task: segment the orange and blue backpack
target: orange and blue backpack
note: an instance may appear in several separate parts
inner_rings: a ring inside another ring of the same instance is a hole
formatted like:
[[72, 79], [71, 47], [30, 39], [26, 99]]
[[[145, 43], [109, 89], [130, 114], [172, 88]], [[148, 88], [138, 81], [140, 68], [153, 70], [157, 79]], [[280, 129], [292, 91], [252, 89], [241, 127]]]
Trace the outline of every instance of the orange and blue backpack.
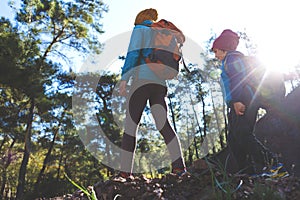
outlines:
[[188, 72], [188, 70], [184, 62], [182, 54], [181, 47], [185, 41], [185, 37], [180, 29], [179, 29], [171, 22], [164, 19], [152, 24], [151, 27], [153, 31], [152, 44], [152, 52], [149, 56], [145, 58], [145, 61], [148, 66], [156, 75], [162, 79], [166, 80], [175, 78], [179, 72], [179, 64], [181, 59], [184, 66]]

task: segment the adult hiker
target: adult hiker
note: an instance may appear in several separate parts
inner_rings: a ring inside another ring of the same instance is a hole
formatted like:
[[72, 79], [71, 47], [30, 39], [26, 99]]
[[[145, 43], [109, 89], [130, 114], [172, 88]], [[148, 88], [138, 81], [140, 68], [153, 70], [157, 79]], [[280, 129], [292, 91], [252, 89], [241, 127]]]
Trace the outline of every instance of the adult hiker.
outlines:
[[[133, 163], [136, 145], [136, 136], [141, 117], [144, 109], [148, 101], [149, 101], [153, 117], [157, 128], [163, 137], [169, 151], [172, 162], [172, 172], [181, 175], [186, 172], [186, 168], [182, 153], [180, 141], [170, 124], [167, 117], [167, 105], [165, 101], [167, 90], [166, 81], [158, 77], [148, 66], [145, 62], [145, 58], [153, 51], [151, 38], [153, 33], [150, 25], [157, 20], [158, 14], [156, 9], [151, 8], [143, 10], [137, 14], [134, 24], [134, 28], [131, 37], [124, 65], [122, 68], [122, 75], [119, 90], [120, 95], [126, 96], [127, 100], [126, 105], [126, 111], [125, 128], [122, 140], [121, 167], [119, 177], [123, 178], [127, 178], [131, 177], [133, 169]], [[132, 80], [128, 94], [127, 92], [127, 86], [130, 79]]]

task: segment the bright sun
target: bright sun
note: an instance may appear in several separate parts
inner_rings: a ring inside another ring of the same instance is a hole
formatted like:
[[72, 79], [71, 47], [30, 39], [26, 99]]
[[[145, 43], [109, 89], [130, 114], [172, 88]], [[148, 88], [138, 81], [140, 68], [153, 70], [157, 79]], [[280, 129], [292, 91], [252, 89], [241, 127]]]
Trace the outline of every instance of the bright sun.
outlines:
[[273, 59], [277, 57], [273, 55], [270, 55], [261, 53], [257, 55], [259, 59], [267, 69], [267, 70], [272, 71], [283, 73], [287, 73], [291, 70], [292, 66], [288, 66], [288, 62], [287, 64], [284, 60], [278, 59]]
[[257, 50], [258, 50], [257, 54], [259, 58], [267, 68], [267, 69], [271, 71], [275, 71], [283, 73], [287, 73], [293, 71], [294, 67], [298, 65], [300, 60], [297, 45], [285, 37], [278, 37], [278, 35], [274, 38], [270, 37], [264, 37], [264, 39], [259, 41], [258, 47]]

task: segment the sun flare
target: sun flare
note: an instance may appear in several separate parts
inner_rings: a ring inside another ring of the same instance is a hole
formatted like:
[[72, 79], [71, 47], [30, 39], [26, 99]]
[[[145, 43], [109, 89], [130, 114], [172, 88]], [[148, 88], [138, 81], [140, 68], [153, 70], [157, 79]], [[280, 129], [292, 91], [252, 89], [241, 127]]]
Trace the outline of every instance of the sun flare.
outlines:
[[265, 66], [269, 71], [274, 71], [282, 73], [288, 73], [294, 70], [295, 66], [299, 65], [300, 61], [299, 53], [297, 44], [295, 46], [296, 39], [292, 40], [293, 39], [283, 36], [287, 33], [276, 33], [278, 34], [269, 35], [267, 36], [263, 34], [257, 36], [257, 55], [259, 59]]
[[258, 54], [258, 58], [267, 69], [269, 71], [280, 72], [278, 73], [286, 74], [292, 71], [296, 64], [294, 61], [289, 60], [289, 57], [286, 57], [282, 55], [277, 55], [274, 53], [266, 53], [262, 52]]

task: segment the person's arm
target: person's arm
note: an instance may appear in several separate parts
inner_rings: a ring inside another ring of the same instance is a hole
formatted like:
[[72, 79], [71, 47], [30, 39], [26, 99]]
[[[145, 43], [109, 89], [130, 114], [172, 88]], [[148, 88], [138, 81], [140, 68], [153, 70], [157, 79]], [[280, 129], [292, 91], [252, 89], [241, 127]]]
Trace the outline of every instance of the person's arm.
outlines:
[[227, 59], [226, 57], [226, 62], [225, 69], [229, 77], [232, 102], [241, 102], [242, 100], [242, 95], [246, 81], [246, 70], [245, 65], [241, 56], [237, 55], [233, 54], [235, 55], [228, 55]]
[[243, 115], [245, 111], [245, 106], [243, 102], [242, 101], [242, 94], [244, 89], [246, 77], [247, 76], [246, 71], [245, 65], [244, 63], [241, 55], [235, 55], [237, 54], [230, 55], [230, 53], [226, 59], [226, 64], [225, 68], [227, 73], [229, 77], [230, 82], [231, 98], [232, 98], [231, 103], [237, 115]]
[[122, 71], [121, 76], [122, 74], [121, 80], [124, 81], [128, 81], [133, 74], [134, 70], [135, 67], [139, 65], [139, 62], [140, 52], [142, 48], [143, 38], [143, 28], [139, 28], [135, 27], [132, 32], [130, 41], [126, 57], [124, 65], [122, 68]]

